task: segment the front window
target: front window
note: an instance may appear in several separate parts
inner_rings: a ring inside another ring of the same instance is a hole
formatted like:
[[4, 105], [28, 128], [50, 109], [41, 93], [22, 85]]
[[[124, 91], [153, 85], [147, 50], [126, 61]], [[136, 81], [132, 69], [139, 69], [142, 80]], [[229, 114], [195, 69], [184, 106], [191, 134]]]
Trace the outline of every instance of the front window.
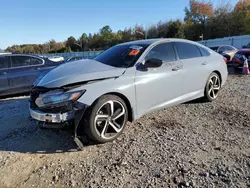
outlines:
[[127, 68], [133, 66], [148, 46], [149, 45], [142, 44], [144, 45], [136, 44], [137, 45], [129, 44], [123, 44], [125, 45], [120, 45], [112, 47], [109, 49], [105, 51], [95, 58], [93, 59], [107, 65], [115, 67], [123, 67]]

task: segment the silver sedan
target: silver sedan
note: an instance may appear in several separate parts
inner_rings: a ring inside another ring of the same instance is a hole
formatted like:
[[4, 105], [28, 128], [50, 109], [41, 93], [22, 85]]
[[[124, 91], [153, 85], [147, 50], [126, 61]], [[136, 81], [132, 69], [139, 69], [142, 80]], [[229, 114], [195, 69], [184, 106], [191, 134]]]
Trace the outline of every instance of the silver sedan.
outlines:
[[222, 56], [202, 45], [191, 41], [179, 39], [153, 39], [149, 40], [140, 40], [117, 45], [107, 50], [98, 56], [93, 60], [83, 60], [61, 65], [51, 71], [42, 78], [36, 81], [37, 85], [31, 90], [30, 111], [31, 116], [39, 122], [40, 126], [47, 127], [52, 127], [73, 122], [75, 126], [75, 135], [78, 139], [82, 134], [86, 135], [91, 139], [100, 143], [111, 141], [118, 137], [123, 131], [127, 122], [135, 120], [147, 113], [176, 105], [199, 98], [202, 98], [207, 101], [213, 101], [218, 97], [220, 89], [225, 83], [228, 75], [227, 68]]

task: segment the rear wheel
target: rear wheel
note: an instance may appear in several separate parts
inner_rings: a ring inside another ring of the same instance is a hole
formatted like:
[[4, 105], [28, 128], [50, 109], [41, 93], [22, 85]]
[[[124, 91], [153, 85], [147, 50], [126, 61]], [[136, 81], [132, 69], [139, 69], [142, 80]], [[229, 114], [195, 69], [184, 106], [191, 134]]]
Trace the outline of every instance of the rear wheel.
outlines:
[[84, 118], [84, 130], [88, 137], [93, 140], [99, 143], [103, 143], [111, 141], [117, 138], [123, 131], [127, 122], [128, 116], [128, 111], [125, 103], [120, 97], [113, 95], [104, 95], [97, 100], [87, 111]]
[[213, 101], [218, 97], [219, 91], [221, 87], [221, 81], [219, 75], [217, 73], [213, 72], [209, 77], [205, 87], [205, 91], [204, 96], [205, 94], [205, 100], [211, 102]]

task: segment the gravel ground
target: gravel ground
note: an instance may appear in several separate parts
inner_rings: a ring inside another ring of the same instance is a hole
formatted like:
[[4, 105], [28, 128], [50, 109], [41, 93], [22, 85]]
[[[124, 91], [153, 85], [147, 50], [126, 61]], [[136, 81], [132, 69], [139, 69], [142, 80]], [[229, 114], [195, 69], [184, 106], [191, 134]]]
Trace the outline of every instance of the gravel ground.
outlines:
[[234, 75], [228, 77], [228, 82], [222, 90], [217, 101], [210, 103], [204, 103], [196, 101], [174, 107], [147, 115], [135, 122], [127, 125], [124, 134], [114, 142], [101, 145], [88, 145], [81, 151], [77, 149], [72, 137], [72, 130], [42, 130], [37, 127], [35, 122], [30, 120], [28, 114], [28, 97], [9, 98], [0, 101], [0, 124], [1, 128], [0, 137], [0, 187], [38, 187], [42, 188], [49, 187], [178, 187], [250, 187], [250, 76], [240, 76]]

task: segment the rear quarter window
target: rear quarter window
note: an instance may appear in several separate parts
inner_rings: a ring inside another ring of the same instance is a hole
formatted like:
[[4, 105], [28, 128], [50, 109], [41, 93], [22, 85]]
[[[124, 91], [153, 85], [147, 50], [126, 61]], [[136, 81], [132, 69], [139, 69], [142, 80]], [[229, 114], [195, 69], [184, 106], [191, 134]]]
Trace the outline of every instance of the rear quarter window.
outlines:
[[199, 49], [203, 57], [204, 56], [210, 56], [211, 54], [208, 50], [202, 47], [198, 46], [197, 46]]

